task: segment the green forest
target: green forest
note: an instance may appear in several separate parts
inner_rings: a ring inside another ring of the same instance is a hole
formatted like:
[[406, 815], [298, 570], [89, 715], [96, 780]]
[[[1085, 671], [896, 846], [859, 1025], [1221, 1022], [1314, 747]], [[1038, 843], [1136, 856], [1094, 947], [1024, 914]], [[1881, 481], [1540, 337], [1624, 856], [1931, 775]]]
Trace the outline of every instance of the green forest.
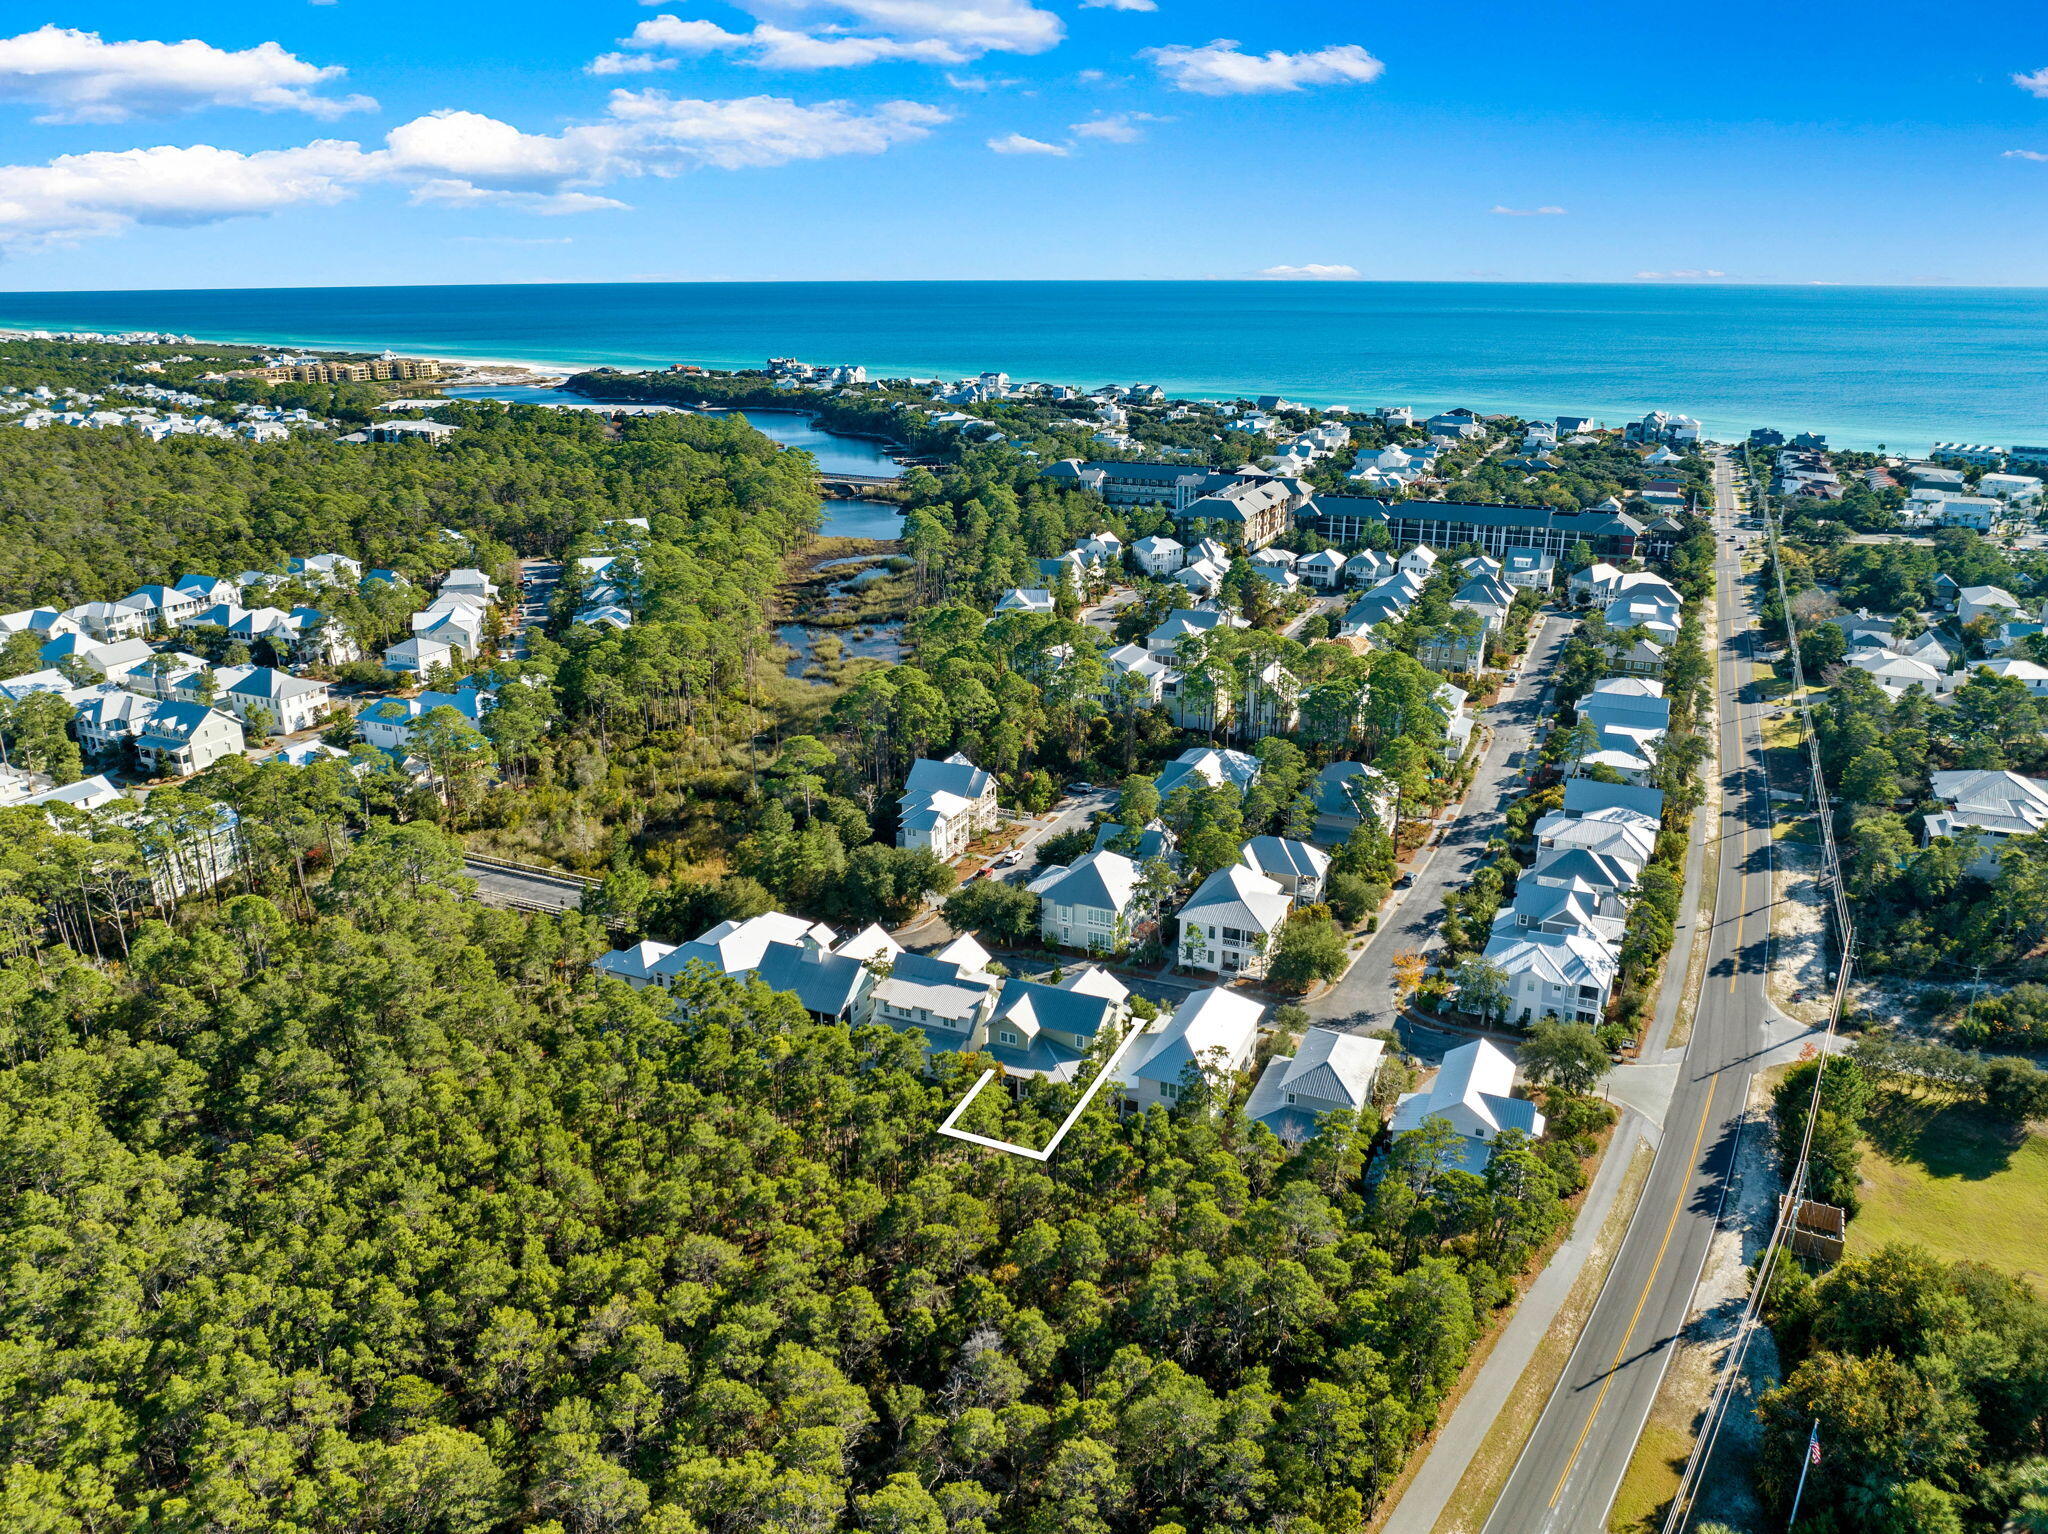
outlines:
[[1559, 1226], [1602, 1105], [1556, 1097], [1554, 1144], [1503, 1138], [1483, 1179], [1452, 1169], [1444, 1136], [1406, 1136], [1369, 1194], [1357, 1175], [1370, 1124], [1335, 1123], [1295, 1156], [1233, 1111], [1086, 1115], [1049, 1166], [980, 1151], [931, 1132], [977, 1061], [927, 1076], [913, 1043], [888, 1029], [824, 1027], [766, 988], [700, 976], [669, 997], [592, 979], [586, 963], [605, 943], [594, 919], [514, 916], [475, 903], [445, 832], [373, 818], [347, 855], [308, 883], [285, 848], [171, 923], [140, 921], [125, 965], [102, 969], [68, 946], [18, 941], [0, 973], [1, 1240], [0, 1442], [8, 1528], [24, 1530], [829, 1530], [975, 1531], [1354, 1530], [1379, 1502], [1519, 1267]]

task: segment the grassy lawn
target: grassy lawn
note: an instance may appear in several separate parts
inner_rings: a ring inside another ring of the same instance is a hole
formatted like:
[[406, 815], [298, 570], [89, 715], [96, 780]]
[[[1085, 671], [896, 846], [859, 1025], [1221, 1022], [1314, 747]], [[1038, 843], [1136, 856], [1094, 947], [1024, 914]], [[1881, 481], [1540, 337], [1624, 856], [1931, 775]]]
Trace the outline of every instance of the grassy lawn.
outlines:
[[1870, 1146], [1863, 1162], [1862, 1212], [1849, 1224], [1850, 1249], [1865, 1252], [1887, 1241], [1914, 1241], [1949, 1259], [1980, 1261], [2016, 1273], [2048, 1293], [2048, 1253], [2040, 1234], [2048, 1224], [2048, 1138], [2017, 1134], [1976, 1107], [1929, 1094], [1887, 1089], [1879, 1094], [1868, 1127]]
[[1658, 1534], [1692, 1449], [1692, 1436], [1688, 1430], [1653, 1418], [1644, 1427], [1610, 1512], [1608, 1528], [1614, 1534]]

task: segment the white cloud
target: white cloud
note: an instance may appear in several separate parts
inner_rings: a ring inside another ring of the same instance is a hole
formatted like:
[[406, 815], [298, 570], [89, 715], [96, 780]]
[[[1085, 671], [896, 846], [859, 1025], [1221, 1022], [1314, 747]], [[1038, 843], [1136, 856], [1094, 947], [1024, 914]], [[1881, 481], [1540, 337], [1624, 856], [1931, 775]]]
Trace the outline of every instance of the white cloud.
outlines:
[[1026, 136], [1020, 133], [1013, 132], [1005, 136], [987, 139], [987, 147], [998, 154], [1067, 157], [1071, 151], [1066, 147]]
[[1515, 217], [1564, 216], [1568, 210], [1560, 206], [1548, 205], [1524, 209], [1513, 208], [1502, 205], [1496, 205], [1490, 210], [1492, 214]]
[[1292, 54], [1276, 50], [1260, 55], [1241, 53], [1235, 40], [1219, 39], [1201, 47], [1174, 45], [1141, 50], [1139, 57], [1151, 61], [1160, 74], [1178, 89], [1206, 95], [1223, 95], [1292, 92], [1310, 85], [1371, 83], [1384, 73], [1384, 64], [1359, 45], [1334, 45], [1313, 51]]
[[[637, 62], [634, 54], [662, 51], [679, 54], [731, 53], [758, 67], [799, 70], [856, 67], [878, 62], [903, 61], [958, 65], [992, 52], [1038, 53], [1057, 45], [1064, 33], [1060, 18], [1023, 0], [740, 0], [757, 19], [752, 31], [733, 31], [709, 21], [664, 14], [642, 22], [619, 44], [621, 51], [601, 55], [587, 67], [596, 75], [643, 73], [673, 67], [672, 60]], [[777, 23], [810, 22], [808, 28]], [[829, 15], [813, 17], [822, 8]]]
[[757, 67], [803, 70], [862, 66], [881, 61], [962, 63], [977, 55], [945, 39], [873, 37], [789, 30], [762, 21], [749, 32], [733, 32], [706, 20], [686, 20], [666, 14], [641, 22], [629, 36], [618, 41], [623, 51], [599, 55], [587, 68], [591, 74], [608, 75], [650, 72], [675, 68], [676, 59], [657, 57], [647, 49], [698, 56], [715, 52], [750, 55], [743, 60]]
[[1262, 269], [1257, 275], [1262, 278], [1278, 280], [1356, 280], [1362, 275], [1356, 267], [1346, 264], [1323, 264], [1311, 263], [1302, 265], [1278, 265]]
[[2041, 98], [2048, 98], [2048, 66], [2029, 73], [2012, 75], [2012, 80], [2014, 84], [2031, 95]]
[[1081, 8], [1103, 8], [1126, 12], [1153, 12], [1157, 10], [1156, 0], [1081, 0]]
[[1116, 143], [1135, 143], [1145, 138], [1145, 130], [1140, 124], [1169, 121], [1170, 119], [1143, 112], [1121, 113], [1123, 114], [1104, 115], [1082, 122], [1071, 124], [1070, 130], [1080, 136]]
[[2029, 150], [2016, 149], [2002, 152], [2002, 157], [2019, 159], [2037, 162], [2048, 162], [2048, 152]]
[[1636, 279], [1649, 281], [1714, 279], [1726, 276], [1725, 272], [1715, 269], [1675, 269], [1668, 271], [1638, 271], [1635, 275]]
[[377, 105], [367, 96], [323, 97], [317, 88], [344, 75], [343, 67], [308, 64], [271, 41], [240, 51], [226, 51], [195, 39], [172, 43], [145, 40], [108, 42], [95, 32], [49, 26], [0, 40], [0, 99], [27, 101], [49, 106], [38, 122], [119, 122], [137, 115], [217, 107], [240, 107], [263, 111], [299, 111], [324, 119]]
[[531, 134], [479, 113], [449, 110], [430, 114], [391, 129], [381, 149], [330, 139], [295, 148], [246, 153], [207, 146], [171, 146], [65, 156], [44, 165], [0, 166], [0, 246], [53, 244], [121, 232], [137, 224], [190, 225], [260, 214], [299, 204], [336, 202], [368, 183], [405, 186], [417, 204], [501, 207], [546, 216], [625, 207], [595, 189], [631, 176], [672, 176], [697, 167], [737, 169], [852, 154], [875, 154], [925, 136], [948, 115], [921, 102], [893, 101], [866, 108], [837, 100], [811, 104], [767, 96], [714, 101], [670, 97], [658, 91], [615, 90], [603, 120], [551, 135]]

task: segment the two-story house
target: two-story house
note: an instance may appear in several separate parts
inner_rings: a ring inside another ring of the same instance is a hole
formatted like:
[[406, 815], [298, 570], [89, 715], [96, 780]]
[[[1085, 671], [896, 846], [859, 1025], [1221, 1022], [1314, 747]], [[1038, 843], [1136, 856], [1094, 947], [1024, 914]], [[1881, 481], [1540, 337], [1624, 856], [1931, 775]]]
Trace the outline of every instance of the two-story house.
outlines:
[[897, 845], [903, 848], [927, 848], [948, 862], [963, 855], [974, 839], [994, 829], [999, 816], [995, 778], [958, 752], [941, 761], [920, 758], [913, 764], [898, 802], [900, 811]]
[[1145, 914], [1142, 896], [1143, 873], [1137, 861], [1114, 852], [1092, 851], [1065, 867], [1055, 867], [1033, 878], [1029, 886], [1041, 899], [1041, 935], [1051, 946], [1117, 953], [1128, 945]]
[[1276, 882], [1241, 864], [1217, 870], [1204, 881], [1180, 912], [1177, 958], [1182, 967], [1209, 971], [1229, 978], [1264, 975], [1280, 930], [1292, 910], [1293, 900]]
[[1294, 1056], [1274, 1056], [1261, 1074], [1246, 1107], [1246, 1117], [1267, 1127], [1286, 1144], [1300, 1144], [1313, 1136], [1322, 1115], [1336, 1111], [1360, 1112], [1370, 1105], [1372, 1088], [1384, 1059], [1385, 1046], [1381, 1040], [1316, 1026], [1306, 1031]]
[[1221, 1087], [1251, 1063], [1266, 1008], [1250, 997], [1217, 986], [1193, 993], [1180, 1003], [1171, 1017], [1156, 1025], [1134, 1044], [1119, 1069], [1118, 1081], [1128, 1101], [1138, 1109], [1179, 1103], [1189, 1088], [1205, 1081]]
[[135, 738], [136, 754], [144, 769], [156, 775], [183, 776], [198, 772], [225, 757], [242, 753], [246, 747], [242, 723], [229, 713], [197, 703], [176, 701], [157, 704], [141, 732]]

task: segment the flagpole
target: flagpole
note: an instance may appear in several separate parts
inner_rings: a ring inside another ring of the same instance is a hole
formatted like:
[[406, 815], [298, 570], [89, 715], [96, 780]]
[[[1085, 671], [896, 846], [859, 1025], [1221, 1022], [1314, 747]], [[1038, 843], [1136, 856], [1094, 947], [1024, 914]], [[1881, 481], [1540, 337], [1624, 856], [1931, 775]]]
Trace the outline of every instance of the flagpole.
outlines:
[[1787, 1525], [1788, 1532], [1796, 1525], [1798, 1510], [1810, 1469], [1817, 1458], [1818, 1440], [1818, 1418], [1813, 1420], [1808, 1449], [1803, 1458], [1802, 1469]]

